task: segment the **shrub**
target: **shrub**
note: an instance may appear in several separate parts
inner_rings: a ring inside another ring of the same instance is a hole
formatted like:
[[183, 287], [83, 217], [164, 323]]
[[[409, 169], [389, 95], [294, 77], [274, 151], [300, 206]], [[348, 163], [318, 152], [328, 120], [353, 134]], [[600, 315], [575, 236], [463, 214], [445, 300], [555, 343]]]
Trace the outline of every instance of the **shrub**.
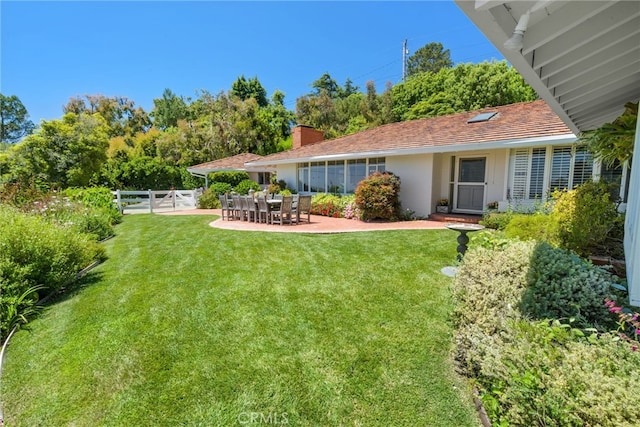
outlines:
[[573, 253], [543, 243], [537, 245], [531, 257], [531, 265], [527, 280], [528, 287], [522, 298], [521, 308], [523, 312], [535, 318], [569, 319], [574, 317], [576, 326], [583, 327], [588, 327], [611, 324], [610, 314], [604, 304], [605, 299], [611, 297], [611, 285], [613, 278], [603, 270], [583, 260]]
[[506, 212], [490, 212], [483, 214], [483, 218], [479, 223], [485, 227], [494, 229], [499, 230], [504, 230], [509, 223], [514, 214], [511, 210]]
[[581, 330], [552, 321], [533, 322], [517, 321], [511, 323], [508, 335], [492, 343], [494, 347], [486, 351], [478, 381], [483, 403], [495, 425], [632, 426], [640, 424], [640, 412], [635, 405], [629, 405], [628, 401], [634, 401], [636, 392], [634, 385], [640, 381], [640, 374], [637, 367], [640, 362], [640, 353], [631, 351], [627, 345], [610, 334], [586, 336]]
[[453, 318], [458, 330], [456, 338], [457, 344], [457, 360], [470, 372], [476, 372], [481, 365], [486, 348], [477, 346], [478, 340], [488, 340], [494, 333], [498, 335], [506, 329], [505, 322], [511, 319], [521, 319], [518, 307], [526, 287], [530, 258], [536, 243], [532, 241], [525, 242], [513, 241], [495, 250], [482, 247], [472, 247], [466, 253], [462, 263], [459, 267], [453, 282], [453, 294], [456, 301]]
[[[636, 396], [635, 385], [640, 379], [640, 353], [629, 343], [610, 333], [595, 333], [596, 329], [580, 329], [575, 326], [588, 325], [588, 314], [593, 310], [598, 325], [602, 326], [600, 306], [606, 313], [607, 309], [599, 292], [606, 287], [606, 274], [580, 260], [575, 254], [532, 241], [502, 241], [491, 250], [477, 245], [468, 250], [453, 282], [453, 294], [456, 302], [453, 319], [456, 326], [456, 357], [463, 372], [472, 377], [481, 394], [484, 406], [494, 425], [640, 425], [640, 411], [627, 403]], [[525, 304], [532, 287], [537, 287], [538, 302], [546, 298], [545, 307], [558, 306], [549, 316], [561, 316], [565, 323], [559, 319], [529, 320], [539, 307]], [[563, 291], [560, 296], [544, 282], [557, 283]], [[558, 310], [558, 308], [580, 308], [575, 312]], [[577, 313], [576, 320], [571, 322], [567, 317]]]
[[362, 219], [367, 220], [378, 219], [393, 220], [397, 220], [400, 216], [401, 205], [399, 199], [400, 183], [400, 179], [391, 172], [376, 172], [359, 182], [356, 188], [355, 197], [356, 204], [362, 215]]
[[212, 185], [210, 188], [205, 190], [202, 195], [198, 198], [198, 209], [217, 209], [222, 207], [218, 198], [218, 195]]
[[84, 206], [98, 210], [107, 215], [111, 224], [119, 224], [122, 220], [122, 215], [113, 201], [114, 197], [110, 189], [103, 187], [92, 187], [90, 188], [71, 188], [64, 190], [63, 194], [71, 200], [81, 202]]
[[552, 214], [558, 224], [558, 238], [561, 246], [574, 251], [583, 256], [594, 255], [610, 255], [616, 257], [622, 257], [624, 252], [622, 247], [623, 239], [624, 215], [618, 213], [616, 204], [610, 198], [610, 189], [608, 184], [603, 182], [587, 182], [570, 191], [553, 192], [554, 203]]
[[[26, 309], [30, 305], [29, 301], [37, 301], [37, 294], [27, 292], [30, 288], [40, 288], [48, 292], [58, 291], [75, 277], [76, 273], [96, 259], [104, 258], [104, 248], [87, 236], [72, 229], [63, 227], [36, 215], [22, 213], [15, 209], [7, 206], [0, 206], [0, 292], [5, 306], [11, 304], [13, 308]], [[30, 295], [23, 298], [25, 291]]]
[[245, 180], [244, 180], [239, 183], [234, 187], [234, 191], [242, 195], [247, 195], [249, 192], [249, 190], [260, 191], [261, 189], [260, 185], [256, 182], [249, 179]]
[[219, 196], [223, 194], [230, 194], [232, 191], [232, 186], [229, 184], [225, 182], [214, 182], [210, 185], [209, 189], [217, 196]]
[[511, 219], [504, 229], [506, 237], [513, 238], [518, 238], [522, 240], [532, 240], [545, 241], [554, 244], [558, 244], [557, 230], [557, 226], [552, 216], [543, 214], [512, 214]]
[[209, 174], [209, 181], [214, 182], [222, 182], [227, 183], [233, 187], [235, 187], [242, 181], [250, 179], [249, 174], [245, 171], [220, 171], [218, 172], [214, 172]]

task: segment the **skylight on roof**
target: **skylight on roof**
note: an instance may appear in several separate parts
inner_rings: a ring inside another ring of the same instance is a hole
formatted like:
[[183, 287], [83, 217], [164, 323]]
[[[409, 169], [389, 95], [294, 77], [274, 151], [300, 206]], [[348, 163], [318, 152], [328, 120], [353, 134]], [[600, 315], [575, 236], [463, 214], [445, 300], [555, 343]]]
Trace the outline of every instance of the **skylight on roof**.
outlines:
[[489, 112], [481, 113], [472, 118], [467, 121], [467, 123], [471, 123], [482, 122], [487, 121], [497, 114], [496, 110], [495, 111]]

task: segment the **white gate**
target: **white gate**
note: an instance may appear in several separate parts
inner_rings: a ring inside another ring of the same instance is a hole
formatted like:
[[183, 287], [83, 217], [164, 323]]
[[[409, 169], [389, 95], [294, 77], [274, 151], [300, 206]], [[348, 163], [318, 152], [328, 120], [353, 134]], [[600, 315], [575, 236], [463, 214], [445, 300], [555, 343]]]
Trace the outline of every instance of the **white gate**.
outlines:
[[145, 211], [151, 213], [155, 211], [167, 211], [189, 209], [197, 208], [197, 203], [198, 197], [202, 194], [202, 190], [184, 190], [134, 191], [118, 190], [113, 192], [115, 197], [114, 201], [117, 205], [120, 212], [125, 213], [128, 211]]

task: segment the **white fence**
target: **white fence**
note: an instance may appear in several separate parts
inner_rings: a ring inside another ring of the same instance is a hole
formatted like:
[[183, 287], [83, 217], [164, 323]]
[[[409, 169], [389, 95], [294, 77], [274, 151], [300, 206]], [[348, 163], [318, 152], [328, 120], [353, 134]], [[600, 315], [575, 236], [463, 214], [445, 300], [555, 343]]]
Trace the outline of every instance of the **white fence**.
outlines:
[[202, 190], [164, 190], [154, 191], [150, 190], [144, 191], [130, 191], [119, 190], [112, 192], [114, 195], [114, 201], [117, 205], [120, 212], [125, 213], [132, 210], [137, 211], [144, 211], [148, 212], [173, 210], [190, 209], [197, 208], [197, 203], [198, 197], [202, 194]]

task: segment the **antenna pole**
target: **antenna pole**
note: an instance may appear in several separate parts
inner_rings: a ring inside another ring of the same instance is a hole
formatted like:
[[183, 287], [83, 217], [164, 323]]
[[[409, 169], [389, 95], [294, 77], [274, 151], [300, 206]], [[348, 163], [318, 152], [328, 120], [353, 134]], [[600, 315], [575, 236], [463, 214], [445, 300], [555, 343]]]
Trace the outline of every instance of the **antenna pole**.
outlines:
[[406, 67], [408, 50], [407, 43], [407, 39], [405, 39], [403, 44], [402, 53], [402, 81], [405, 81], [406, 77]]

